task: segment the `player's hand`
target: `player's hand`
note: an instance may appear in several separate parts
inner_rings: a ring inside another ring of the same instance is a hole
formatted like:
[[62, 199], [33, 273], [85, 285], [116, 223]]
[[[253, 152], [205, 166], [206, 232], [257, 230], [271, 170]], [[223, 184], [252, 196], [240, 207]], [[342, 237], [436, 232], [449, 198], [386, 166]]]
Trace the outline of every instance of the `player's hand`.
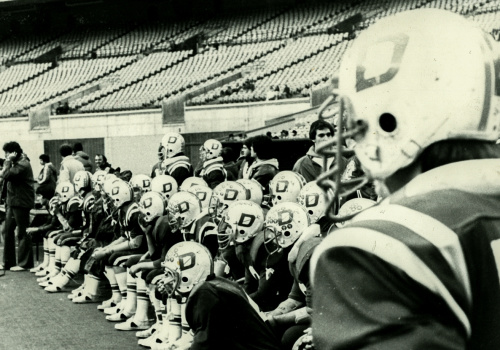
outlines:
[[26, 233], [30, 238], [37, 230], [37, 228], [33, 227], [29, 227], [26, 229]]
[[260, 278], [259, 274], [258, 274], [253, 266], [249, 266], [249, 268], [248, 268], [251, 274], [255, 279], [260, 280]]
[[132, 277], [136, 278], [138, 276], [136, 275], [140, 270], [141, 272], [141, 269], [139, 265], [140, 264], [136, 264], [136, 265], [131, 266], [129, 272]]

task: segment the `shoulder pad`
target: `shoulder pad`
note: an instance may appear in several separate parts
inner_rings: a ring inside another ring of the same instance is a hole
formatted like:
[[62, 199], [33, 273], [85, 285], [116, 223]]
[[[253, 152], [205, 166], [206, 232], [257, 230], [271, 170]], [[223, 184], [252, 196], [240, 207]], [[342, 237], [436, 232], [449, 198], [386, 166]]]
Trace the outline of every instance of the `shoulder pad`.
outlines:
[[78, 210], [82, 208], [83, 200], [79, 197], [77, 196], [70, 198], [67, 204], [67, 210], [68, 212], [72, 212]]

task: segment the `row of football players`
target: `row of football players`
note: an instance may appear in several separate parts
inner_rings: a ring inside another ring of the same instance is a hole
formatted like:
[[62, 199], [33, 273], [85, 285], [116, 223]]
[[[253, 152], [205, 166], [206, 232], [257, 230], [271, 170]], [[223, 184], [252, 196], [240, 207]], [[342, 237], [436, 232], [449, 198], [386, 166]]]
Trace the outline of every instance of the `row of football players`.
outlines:
[[[112, 297], [99, 305], [109, 321], [118, 322], [114, 328], [121, 330], [137, 330], [140, 345], [161, 348], [173, 343], [180, 334], [179, 329], [189, 330], [184, 318], [174, 317], [184, 307], [191, 289], [205, 278], [212, 263], [201, 264], [203, 252], [209, 251], [209, 262], [213, 261], [216, 275], [240, 281], [245, 291], [262, 311], [268, 312], [267, 318], [283, 337], [285, 344], [291, 345], [309, 324], [308, 309], [310, 294], [307, 267], [311, 251], [321, 238], [307, 240], [307, 244], [301, 247], [299, 237], [327, 232], [331, 224], [324, 214], [326, 206], [325, 194], [314, 182], [308, 183], [297, 173], [286, 171], [278, 173], [270, 183], [271, 196], [264, 196], [260, 184], [252, 180], [224, 181], [212, 190], [201, 178], [189, 177], [178, 187], [174, 177], [167, 175], [159, 175], [152, 179], [145, 175], [136, 175], [128, 183], [113, 175], [99, 171], [94, 174], [82, 171], [75, 175], [74, 186], [69, 182], [59, 184], [54, 198], [47, 204], [51, 215], [46, 225], [31, 230], [44, 234], [44, 262], [32, 271], [38, 276], [38, 283], [49, 292], [62, 292], [80, 270], [85, 273], [84, 283], [67, 296], [75, 303], [97, 302], [99, 295], [99, 282], [105, 277], [111, 286]], [[171, 263], [172, 247], [185, 241], [201, 243], [207, 250], [184, 246], [185, 253], [174, 271], [182, 279], [171, 278], [172, 273], [162, 265]], [[372, 202], [368, 200], [358, 199], [343, 206], [343, 210], [359, 210]], [[156, 318], [151, 318], [151, 304], [155, 312]], [[292, 262], [290, 270], [288, 259]]]

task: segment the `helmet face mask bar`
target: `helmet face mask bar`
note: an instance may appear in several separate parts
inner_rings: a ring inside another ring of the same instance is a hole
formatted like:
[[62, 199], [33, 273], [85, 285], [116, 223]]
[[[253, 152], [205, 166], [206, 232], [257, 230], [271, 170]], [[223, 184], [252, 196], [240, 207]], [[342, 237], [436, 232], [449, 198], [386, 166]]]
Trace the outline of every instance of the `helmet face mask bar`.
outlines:
[[280, 231], [276, 226], [272, 225], [266, 225], [264, 228], [264, 242], [263, 244], [268, 254], [270, 255], [281, 252], [284, 249], [280, 246], [279, 239], [280, 235], [281, 237], [281, 233]]
[[[341, 222], [351, 219], [353, 215], [346, 217], [337, 216], [334, 211], [341, 197], [346, 197], [350, 194], [355, 192], [367, 184], [369, 180], [366, 176], [359, 177], [348, 181], [341, 181], [342, 177], [342, 170], [344, 167], [344, 162], [343, 157], [348, 151], [343, 148], [344, 140], [350, 138], [357, 138], [363, 136], [367, 129], [367, 125], [361, 120], [355, 123], [348, 120], [348, 127], [344, 133], [344, 124], [345, 112], [344, 107], [345, 103], [344, 98], [339, 98], [339, 113], [336, 137], [322, 143], [316, 147], [316, 153], [320, 154], [323, 158], [323, 169], [328, 169], [328, 158], [335, 155], [336, 163], [334, 167], [322, 173], [316, 181], [319, 186], [324, 190], [328, 200], [328, 204], [325, 213], [334, 223]], [[333, 94], [321, 105], [318, 111], [318, 118], [323, 120], [323, 113], [334, 103], [336, 95], [338, 97], [338, 90], [334, 90]], [[332, 146], [337, 146], [333, 149], [332, 150]]]

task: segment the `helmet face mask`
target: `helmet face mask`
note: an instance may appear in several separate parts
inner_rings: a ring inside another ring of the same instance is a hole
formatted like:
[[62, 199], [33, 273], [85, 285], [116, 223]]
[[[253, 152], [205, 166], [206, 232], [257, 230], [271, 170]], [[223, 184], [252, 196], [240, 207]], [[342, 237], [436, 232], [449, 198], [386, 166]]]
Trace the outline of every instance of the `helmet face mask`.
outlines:
[[303, 207], [296, 203], [285, 202], [271, 208], [267, 214], [264, 227], [264, 244], [269, 254], [275, 253], [280, 251], [284, 248], [291, 246], [300, 236], [305, 229], [310, 225], [310, 220], [309, 216]]
[[231, 203], [222, 217], [218, 225], [217, 234], [218, 232], [219, 245], [222, 249], [226, 248], [230, 243], [240, 244], [244, 243], [255, 237], [260, 230], [262, 229], [264, 221], [264, 214], [260, 206], [253, 202], [248, 200], [244, 200]]
[[201, 159], [205, 160], [209, 160], [214, 159], [220, 156], [222, 150], [222, 146], [221, 142], [218, 141], [213, 139], [210, 139], [205, 141], [201, 149], [200, 150], [200, 154], [203, 158]]
[[182, 295], [189, 294], [196, 285], [203, 282], [209, 274], [213, 274], [213, 260], [207, 248], [196, 242], [187, 241], [178, 243], [172, 246], [168, 251], [162, 266], [164, 268], [165, 276], [163, 283], [165, 286], [165, 291], [171, 295], [175, 293]]

